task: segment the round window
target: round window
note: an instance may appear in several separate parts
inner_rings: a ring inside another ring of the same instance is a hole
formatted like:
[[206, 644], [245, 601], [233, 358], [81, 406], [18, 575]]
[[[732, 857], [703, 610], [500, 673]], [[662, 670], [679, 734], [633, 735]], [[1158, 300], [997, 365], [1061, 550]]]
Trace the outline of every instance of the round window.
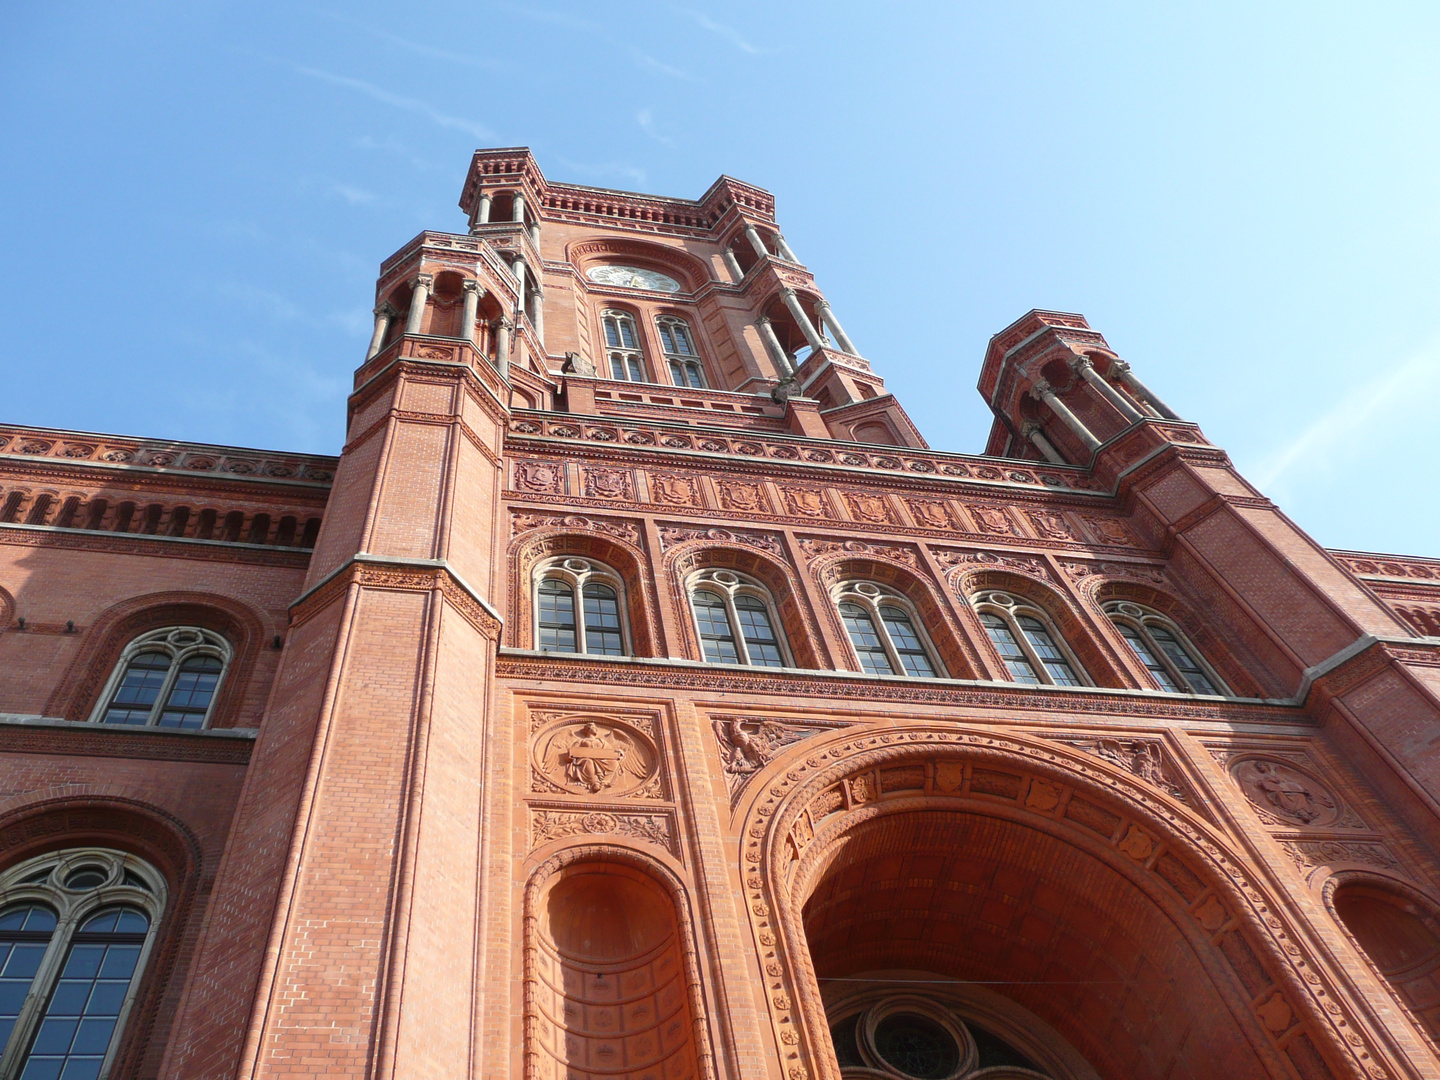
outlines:
[[875, 1049], [886, 1063], [904, 1074], [917, 1080], [942, 1080], [954, 1073], [960, 1063], [960, 1048], [955, 1039], [944, 1027], [929, 1018], [913, 1013], [894, 1013], [881, 1020], [875, 1029], [873, 1038]]
[[109, 875], [105, 868], [93, 866], [85, 866], [72, 871], [65, 879], [64, 884], [65, 888], [75, 891], [81, 891], [93, 889], [105, 883]]

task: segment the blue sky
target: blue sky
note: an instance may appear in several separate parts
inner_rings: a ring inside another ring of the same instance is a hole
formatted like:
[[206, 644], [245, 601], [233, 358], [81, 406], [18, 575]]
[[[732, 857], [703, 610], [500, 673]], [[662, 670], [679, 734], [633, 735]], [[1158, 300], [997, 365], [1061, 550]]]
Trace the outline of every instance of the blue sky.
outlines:
[[1436, 399], [1440, 370], [1440, 6], [1433, 3], [759, 3], [367, 2], [56, 3], [12, 8], [0, 39], [0, 246], [8, 314], [0, 418], [42, 425], [323, 452], [338, 449], [345, 393], [366, 343], [378, 263], [422, 228], [464, 230], [456, 200], [472, 148], [528, 144], [552, 179], [696, 197], [723, 171], [774, 191], [783, 230], [852, 335], [937, 449], [979, 451], [990, 421], [974, 386], [988, 337], [1034, 306], [1083, 312], [1147, 382], [1230, 453], [1242, 471], [1325, 545], [1440, 555]]

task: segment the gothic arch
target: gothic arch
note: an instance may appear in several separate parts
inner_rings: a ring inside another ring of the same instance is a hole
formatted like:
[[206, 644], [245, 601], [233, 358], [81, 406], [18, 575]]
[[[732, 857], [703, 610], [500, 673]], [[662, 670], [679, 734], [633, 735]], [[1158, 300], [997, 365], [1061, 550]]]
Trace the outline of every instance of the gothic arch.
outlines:
[[211, 593], [177, 591], [148, 594], [123, 601], [101, 613], [87, 631], [81, 648], [47, 702], [45, 714], [75, 721], [87, 720], [123, 649], [139, 634], [166, 626], [200, 626], [226, 636], [234, 650], [234, 658], [219, 689], [220, 696], [210, 716], [209, 728], [233, 727], [253, 673], [260, 648], [281, 629], [270, 618], [233, 598]]
[[[971, 601], [976, 593], [987, 590], [1003, 591], [1029, 601], [1047, 615], [1097, 686], [1115, 688], [1127, 687], [1128, 680], [1114, 653], [1108, 647], [1102, 647], [1103, 633], [1098, 626], [1087, 622], [1075, 605], [1052, 582], [1008, 569], [972, 568], [957, 572], [952, 578], [954, 591], [963, 603], [963, 618], [977, 641], [989, 641], [988, 636], [976, 615]], [[1004, 672], [1003, 665], [996, 670]]]
[[[1046, 742], [993, 734], [993, 730], [850, 730], [844, 735], [800, 744], [758, 792], [743, 821], [742, 873], [748, 914], [763, 961], [775, 964], [765, 986], [781, 1051], [806, 1076], [805, 1051], [820, 1075], [834, 1080], [815, 964], [806, 941], [804, 905], [864, 826], [906, 815], [981, 823], [989, 851], [1019, 851], [1047, 844], [1113, 880], [1163, 928], [1187, 979], [1198, 980], [1227, 1024], [1221, 1031], [1239, 1040], [1248, 1075], [1321, 1077], [1379, 1075], [1374, 1051], [1345, 1007], [1327, 970], [1301, 947], [1284, 914], [1210, 825], [1179, 804], [1096, 758]], [[883, 850], [895, 856], [907, 850], [894, 838]]]
[[635, 657], [654, 657], [663, 655], [658, 646], [662, 639], [658, 626], [658, 605], [653, 581], [648, 571], [648, 558], [638, 546], [619, 537], [597, 531], [579, 532], [582, 525], [565, 520], [522, 533], [511, 544], [507, 562], [510, 567], [508, 625], [509, 644], [514, 648], [535, 649], [532, 610], [532, 576], [536, 565], [543, 559], [563, 555], [591, 558], [612, 568], [624, 580], [631, 643]]
[[[951, 611], [932, 581], [910, 566], [875, 555], [843, 553], [819, 556], [809, 567], [827, 599], [834, 586], [847, 580], [867, 580], [891, 587], [908, 599], [922, 619], [931, 641], [945, 666], [948, 677], [958, 679], [976, 679], [982, 677], [973, 647], [956, 624]], [[827, 605], [827, 617], [837, 640], [845, 641], [846, 633], [833, 602]]]
[[797, 667], [817, 670], [830, 666], [821, 659], [820, 636], [800, 580], [790, 566], [747, 546], [707, 538], [675, 545], [664, 552], [664, 563], [675, 606], [676, 623], [683, 637], [684, 655], [698, 659], [702, 654], [691, 616], [685, 578], [698, 569], [725, 569], [747, 574], [761, 582], [769, 591], [781, 618], [791, 654]]
[[[547, 1075], [540, 1067], [546, 1051], [546, 1029], [555, 1026], [545, 1014], [545, 998], [565, 993], [573, 982], [584, 980], [584, 972], [566, 973], [564, 964], [564, 943], [553, 922], [547, 925], [546, 902], [567, 878], [620, 873], [630, 880], [615, 898], [653, 920], [667, 913], [644, 894], [647, 886], [668, 901], [690, 1023], [688, 1042], [698, 1074], [704, 1080], [717, 1080], [695, 925], [687, 888], [670, 866], [644, 852], [620, 845], [591, 843], [565, 848], [534, 868], [527, 881], [524, 898], [522, 943], [524, 968], [523, 1051], [525, 1080], [538, 1080]], [[647, 974], [634, 967], [618, 974], [622, 994], [629, 984], [642, 994], [664, 967], [663, 941], [641, 941], [634, 958], [646, 960]], [[594, 957], [588, 967], [613, 967], [617, 958], [623, 967], [626, 957]], [[654, 936], [657, 928], [640, 926], [639, 933]], [[663, 1035], [678, 1042], [678, 1036], [668, 1028]], [[554, 1047], [558, 1033], [550, 1031], [550, 1047]], [[542, 994], [542, 979], [553, 993]], [[660, 1011], [659, 993], [652, 1012]], [[667, 1014], [673, 1022], [679, 1011]], [[581, 956], [577, 967], [587, 966]]]

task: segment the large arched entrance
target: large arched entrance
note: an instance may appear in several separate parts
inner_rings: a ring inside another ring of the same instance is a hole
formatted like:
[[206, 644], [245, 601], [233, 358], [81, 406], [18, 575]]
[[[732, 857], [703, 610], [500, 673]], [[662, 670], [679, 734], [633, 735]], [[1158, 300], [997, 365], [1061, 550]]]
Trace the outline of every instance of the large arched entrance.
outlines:
[[1199, 1080], [1265, 1077], [1312, 1080], [1371, 1073], [1372, 1051], [1352, 1028], [1336, 1039], [1333, 985], [1299, 949], [1275, 910], [1200, 819], [1169, 796], [1080, 753], [984, 732], [891, 730], [796, 747], [745, 812], [746, 901], [765, 964], [773, 1020], [791, 1078], [889, 1077], [895, 1080], [1044, 1077], [1054, 1080]]

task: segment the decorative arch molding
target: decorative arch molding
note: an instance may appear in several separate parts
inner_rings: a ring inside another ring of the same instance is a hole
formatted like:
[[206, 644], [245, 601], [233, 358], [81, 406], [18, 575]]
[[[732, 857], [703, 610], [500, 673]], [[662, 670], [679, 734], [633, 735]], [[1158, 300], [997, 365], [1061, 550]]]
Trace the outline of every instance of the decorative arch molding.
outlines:
[[1127, 688], [1128, 679], [1114, 654], [1102, 646], [1098, 627], [1086, 621], [1076, 606], [1049, 580], [1017, 568], [971, 568], [958, 571], [952, 577], [952, 588], [963, 604], [972, 632], [980, 636], [976, 640], [988, 641], [988, 635], [974, 613], [971, 598], [978, 592], [992, 590], [1006, 592], [1029, 601], [1046, 614], [1098, 687]]
[[118, 603], [99, 615], [87, 631], [81, 647], [46, 704], [45, 714], [79, 722], [89, 718], [101, 688], [105, 685], [125, 648], [137, 635], [167, 626], [199, 626], [223, 635], [233, 646], [234, 658], [219, 689], [219, 698], [210, 715], [209, 728], [233, 727], [255, 667], [258, 654], [268, 637], [280, 631], [272, 620], [244, 603], [223, 595], [190, 591], [151, 593]]
[[648, 558], [638, 545], [616, 536], [595, 532], [578, 533], [573, 526], [563, 522], [551, 526], [543, 526], [520, 534], [511, 544], [507, 561], [510, 567], [508, 618], [510, 644], [517, 648], [532, 649], [536, 647], [532, 611], [532, 579], [536, 565], [545, 559], [560, 556], [574, 556], [592, 559], [613, 569], [624, 581], [631, 642], [635, 657], [657, 657], [663, 655], [658, 644], [663, 640], [658, 623], [658, 602], [653, 581], [647, 571]]
[[[915, 556], [906, 549], [900, 549], [893, 558], [883, 551], [860, 554], [843, 552], [820, 555], [810, 563], [810, 569], [823, 594], [828, 597], [835, 586], [849, 580], [866, 580], [892, 588], [909, 600], [923, 621], [926, 630], [946, 669], [943, 674], [956, 679], [982, 679], [977, 657], [934, 583], [902, 559], [906, 555]], [[834, 602], [827, 605], [827, 618], [837, 640], [844, 641], [847, 635]]]
[[695, 918], [690, 906], [690, 890], [668, 864], [655, 856], [624, 845], [590, 843], [566, 847], [533, 868], [527, 880], [524, 895], [522, 943], [524, 971], [523, 1009], [524, 1080], [540, 1080], [538, 1038], [542, 1017], [539, 1003], [540, 903], [554, 883], [567, 874], [592, 866], [618, 865], [642, 874], [661, 887], [673, 907], [677, 924], [692, 1022], [692, 1037], [702, 1080], [718, 1080], [710, 1031], [710, 1015], [706, 1006]]
[[10, 628], [16, 617], [16, 605], [13, 595], [4, 588], [0, 586], [0, 634]]
[[1150, 608], [1173, 621], [1212, 667], [1216, 669], [1237, 697], [1265, 697], [1266, 691], [1237, 659], [1228, 637], [1223, 638], [1204, 621], [1196, 617], [1191, 607], [1167, 591], [1136, 581], [1096, 577], [1092, 583], [1081, 584], [1096, 610], [1103, 614], [1103, 604], [1114, 601], [1126, 601]]
[[583, 279], [589, 267], [616, 258], [622, 258], [667, 273], [681, 282], [686, 293], [693, 293], [712, 278], [704, 262], [686, 252], [667, 246], [628, 239], [612, 238], [597, 238], [572, 243], [566, 247], [566, 257]]
[[664, 570], [670, 583], [677, 626], [683, 637], [684, 656], [697, 660], [703, 655], [690, 610], [690, 599], [684, 583], [688, 575], [701, 569], [724, 569], [746, 574], [760, 581], [769, 591], [781, 618], [791, 654], [798, 668], [820, 670], [830, 666], [821, 659], [821, 634], [805, 599], [801, 581], [790, 566], [741, 544], [706, 538], [677, 544], [665, 550], [663, 557]]
[[98, 847], [116, 849], [142, 858], [165, 877], [169, 890], [167, 905], [110, 1076], [134, 1076], [146, 1061], [163, 1050], [165, 1031], [157, 1027], [173, 1018], [173, 1004], [161, 1018], [167, 990], [184, 974], [178, 971], [183, 943], [194, 936], [191, 918], [203, 914], [195, 908], [204, 867], [202, 845], [182, 821], [162, 809], [138, 800], [95, 794], [41, 800], [0, 811], [0, 867], [7, 867], [33, 857], [72, 847]]
[[[1276, 1076], [1288, 1075], [1283, 1055], [1304, 1075], [1389, 1076], [1349, 998], [1340, 994], [1328, 964], [1305, 946], [1276, 901], [1215, 829], [1189, 810], [1098, 760], [1050, 744], [979, 730], [923, 729], [849, 732], [823, 743], [808, 741], [787, 759], [785, 773], [773, 770], [743, 815], [741, 867], [747, 916], [763, 962], [774, 965], [764, 987], [778, 1044], [794, 1080], [810, 1078], [803, 1047], [829, 1080], [824, 1010], [803, 929], [802, 906], [845, 837], [859, 824], [896, 811], [950, 809], [1015, 822], [1077, 847], [1129, 880], [1173, 922], [1228, 1005], [1258, 1053], [1274, 1061]], [[1232, 956], [1247, 965], [1243, 979]], [[986, 782], [975, 787], [977, 769]]]

